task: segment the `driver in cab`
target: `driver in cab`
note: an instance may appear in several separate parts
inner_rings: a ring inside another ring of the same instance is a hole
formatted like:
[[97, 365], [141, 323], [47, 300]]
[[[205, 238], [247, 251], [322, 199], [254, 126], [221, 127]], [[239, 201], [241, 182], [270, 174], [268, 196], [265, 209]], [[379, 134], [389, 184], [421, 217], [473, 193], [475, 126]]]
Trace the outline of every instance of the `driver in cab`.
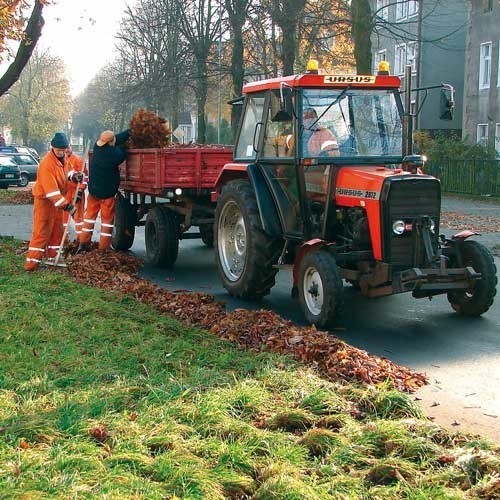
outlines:
[[339, 147], [337, 139], [333, 133], [330, 130], [319, 125], [317, 111], [313, 108], [306, 108], [303, 113], [303, 134], [304, 154], [307, 156], [339, 156]]

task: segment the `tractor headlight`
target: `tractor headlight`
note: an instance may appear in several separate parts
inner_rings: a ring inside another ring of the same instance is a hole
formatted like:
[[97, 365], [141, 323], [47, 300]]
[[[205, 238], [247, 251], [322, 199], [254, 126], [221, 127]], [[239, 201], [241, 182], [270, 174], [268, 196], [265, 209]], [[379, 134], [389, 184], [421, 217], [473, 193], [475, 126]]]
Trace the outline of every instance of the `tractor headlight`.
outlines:
[[402, 235], [405, 231], [405, 222], [402, 220], [398, 220], [394, 222], [393, 223], [392, 228], [393, 232], [397, 235]]
[[182, 189], [180, 188], [176, 188], [175, 191], [175, 195], [179, 196], [182, 195]]

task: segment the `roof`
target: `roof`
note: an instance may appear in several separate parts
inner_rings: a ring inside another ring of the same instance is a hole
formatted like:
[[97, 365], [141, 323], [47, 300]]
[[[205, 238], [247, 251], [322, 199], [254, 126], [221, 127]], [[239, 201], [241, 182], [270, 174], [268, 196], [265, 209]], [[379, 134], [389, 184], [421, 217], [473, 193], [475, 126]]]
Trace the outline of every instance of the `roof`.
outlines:
[[328, 88], [345, 88], [349, 86], [353, 88], [399, 88], [401, 83], [400, 78], [396, 76], [366, 75], [353, 75], [355, 74], [341, 75], [311, 74], [301, 74], [251, 82], [247, 84], [243, 87], [243, 93], [251, 93], [271, 89], [279, 89], [282, 83], [290, 87], [315, 88], [321, 87]]

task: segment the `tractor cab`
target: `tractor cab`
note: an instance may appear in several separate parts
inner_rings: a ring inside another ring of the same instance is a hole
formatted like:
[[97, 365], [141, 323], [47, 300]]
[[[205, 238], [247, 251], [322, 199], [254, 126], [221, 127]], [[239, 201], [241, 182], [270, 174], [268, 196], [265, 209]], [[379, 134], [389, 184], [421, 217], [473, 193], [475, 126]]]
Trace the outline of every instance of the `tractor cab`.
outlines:
[[332, 189], [334, 178], [342, 166], [393, 166], [401, 164], [403, 157], [403, 108], [399, 92], [400, 80], [395, 76], [320, 75], [313, 68], [303, 75], [250, 83], [244, 87], [245, 98], [242, 122], [235, 149], [235, 162], [256, 163], [274, 197], [282, 231], [286, 238], [302, 240], [317, 237], [325, 238], [328, 227], [326, 216], [335, 193]]

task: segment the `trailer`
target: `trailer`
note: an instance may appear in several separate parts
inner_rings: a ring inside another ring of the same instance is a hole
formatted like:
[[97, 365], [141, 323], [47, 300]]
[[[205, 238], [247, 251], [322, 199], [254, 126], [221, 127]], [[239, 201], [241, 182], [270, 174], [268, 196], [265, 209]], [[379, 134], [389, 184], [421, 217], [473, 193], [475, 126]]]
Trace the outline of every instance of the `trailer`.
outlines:
[[[121, 180], [115, 215], [115, 225], [112, 240], [113, 247], [118, 250], [127, 250], [133, 245], [136, 226], [145, 226], [146, 259], [152, 264], [161, 267], [168, 268], [173, 266], [178, 256], [179, 240], [199, 238], [209, 247], [213, 246], [213, 228], [215, 205], [213, 194], [216, 182], [224, 165], [232, 161], [233, 151], [231, 146], [220, 146], [186, 147], [179, 146], [157, 149], [128, 149], [126, 161], [120, 167]], [[198, 227], [197, 233], [189, 230], [194, 227]]]

